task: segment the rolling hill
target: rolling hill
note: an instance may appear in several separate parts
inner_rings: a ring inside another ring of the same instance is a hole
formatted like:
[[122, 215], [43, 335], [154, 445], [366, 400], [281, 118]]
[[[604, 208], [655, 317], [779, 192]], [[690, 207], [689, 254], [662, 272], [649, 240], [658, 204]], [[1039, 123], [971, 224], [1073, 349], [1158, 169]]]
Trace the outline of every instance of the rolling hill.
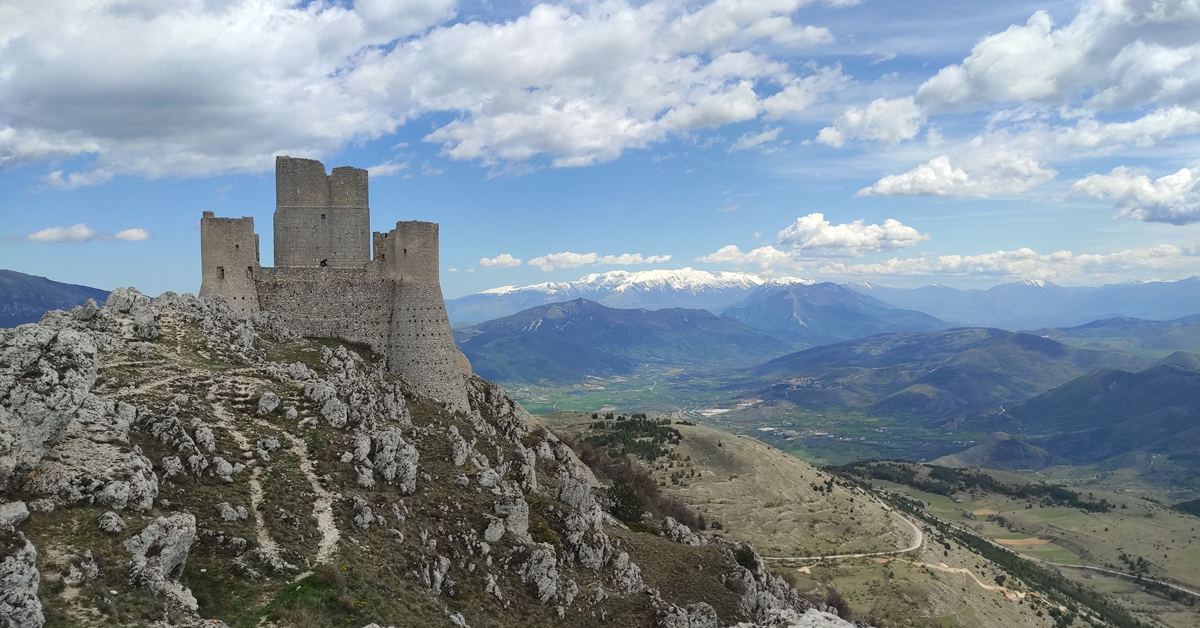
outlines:
[[832, 405], [869, 406], [876, 412], [891, 414], [918, 414], [935, 425], [951, 417], [960, 417], [971, 412], [1000, 410], [1003, 405], [1027, 400], [1093, 370], [1107, 367], [1136, 370], [1151, 361], [1118, 352], [1075, 349], [1052, 340], [1033, 335], [988, 328], [960, 328], [940, 331], [882, 334], [801, 351], [769, 361], [754, 370], [760, 389], [752, 394], [766, 399], [813, 406]]
[[8, 270], [0, 270], [0, 329], [38, 321], [46, 311], [58, 309], [68, 309], [84, 303], [90, 298], [102, 305], [108, 296], [108, 291], [85, 286], [56, 282], [43, 277], [35, 276]]
[[986, 425], [1039, 437], [1028, 442], [1073, 464], [1091, 464], [1140, 450], [1161, 454], [1194, 454], [1200, 447], [1200, 354], [1180, 352], [1138, 372], [1114, 369], [1100, 369], [1072, 380], [986, 421]]
[[1200, 314], [1168, 321], [1158, 321], [1127, 317], [1119, 317], [1094, 321], [1080, 326], [1053, 329], [1043, 329], [1031, 333], [1057, 339], [1063, 338], [1096, 340], [1121, 339], [1127, 341], [1140, 348], [1153, 350], [1192, 351], [1200, 350]]
[[513, 315], [456, 331], [455, 336], [460, 348], [481, 376], [505, 382], [560, 384], [579, 381], [590, 375], [601, 376], [631, 374], [639, 364], [686, 364], [703, 366], [749, 366], [794, 349], [795, 345], [731, 319], [718, 317], [704, 310], [676, 309], [656, 310], [610, 308], [584, 298], [568, 302], [538, 306]]
[[827, 344], [883, 333], [903, 331], [929, 331], [948, 328], [949, 324], [921, 312], [897, 309], [872, 297], [855, 292], [840, 285], [828, 282], [809, 285], [801, 284], [773, 287], [761, 287], [740, 304], [724, 311], [722, 315], [743, 322], [749, 326], [800, 342], [816, 345]]

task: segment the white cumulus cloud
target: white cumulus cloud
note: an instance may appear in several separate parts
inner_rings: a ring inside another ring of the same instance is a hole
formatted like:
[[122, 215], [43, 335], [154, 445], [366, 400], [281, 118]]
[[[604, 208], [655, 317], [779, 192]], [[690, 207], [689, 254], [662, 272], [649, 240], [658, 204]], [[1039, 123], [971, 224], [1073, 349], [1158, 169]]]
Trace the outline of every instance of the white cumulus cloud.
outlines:
[[1073, 184], [1070, 194], [1109, 198], [1119, 210], [1117, 217], [1129, 218], [1151, 222], [1163, 222], [1178, 225], [1200, 222], [1200, 167], [1191, 169], [1184, 168], [1173, 174], [1153, 180], [1131, 168], [1117, 167], [1108, 174], [1092, 174]]
[[624, 265], [645, 264], [666, 262], [671, 259], [671, 255], [658, 255], [644, 256], [640, 254], [600, 255], [593, 253], [582, 254], [569, 252], [563, 252], [537, 257], [529, 260], [528, 265], [539, 267], [543, 271], [551, 271], [557, 268], [573, 268], [585, 265]]
[[1052, 180], [1058, 172], [1041, 166], [1034, 157], [1008, 152], [997, 152], [977, 161], [970, 166], [960, 167], [955, 166], [948, 155], [939, 156], [903, 174], [885, 176], [872, 186], [859, 190], [855, 196], [888, 196], [911, 195], [967, 196], [988, 197], [998, 195], [1010, 195], [1024, 192], [1036, 185]]
[[893, 250], [913, 246], [931, 237], [927, 234], [922, 234], [915, 229], [905, 225], [894, 219], [886, 219], [883, 224], [867, 224], [861, 219], [848, 223], [833, 225], [820, 213], [812, 213], [806, 216], [797, 218], [795, 222], [778, 233], [776, 243], [794, 250], [830, 249], [845, 253], [858, 254], [864, 251]]
[[481, 258], [478, 265], [485, 267], [516, 267], [521, 265], [522, 260], [507, 253], [503, 253], [498, 256], [493, 258]]
[[981, 40], [962, 63], [948, 66], [923, 84], [916, 93], [916, 102], [926, 109], [941, 110], [967, 107], [977, 103], [1026, 101], [1061, 104], [1082, 96], [1089, 108], [1111, 110], [1135, 107], [1151, 102], [1163, 106], [1182, 105], [1194, 110], [1200, 108], [1200, 13], [1194, 0], [1165, 0], [1157, 3], [1138, 0], [1098, 0], [1086, 3], [1068, 25], [1057, 29], [1046, 11], [1035, 12], [1024, 25], [1016, 25]]
[[924, 121], [924, 117], [911, 96], [897, 99], [877, 99], [862, 109], [852, 106], [836, 119], [833, 126], [824, 128], [818, 133], [816, 141], [835, 147], [842, 147], [847, 139], [868, 139], [890, 144], [913, 138], [919, 131]]
[[150, 237], [150, 233], [140, 228], [131, 228], [123, 230], [117, 232], [113, 237], [118, 240], [131, 241], [142, 241], [147, 239]]
[[[128, 3], [124, 0], [69, 3], [15, 0], [0, 7], [0, 167], [82, 156], [89, 165], [75, 172], [55, 171], [45, 178], [50, 186], [79, 187], [130, 174], [149, 178], [268, 171], [276, 154], [321, 157], [347, 145], [388, 135], [418, 116], [445, 111], [452, 119], [425, 136], [449, 158], [499, 166], [509, 172], [528, 171], [519, 164], [543, 157], [554, 167], [575, 167], [614, 159], [628, 149], [645, 147], [681, 133], [799, 111], [849, 82], [838, 66], [792, 66], [763, 51], [756, 41], [792, 48], [831, 42], [829, 30], [795, 22], [795, 12], [809, 0], [717, 0], [701, 5], [664, 0], [642, 2], [585, 0], [562, 5], [538, 4], [519, 17], [502, 22], [468, 21], [453, 24], [454, 0], [359, 0], [355, 3], [258, 1]], [[397, 172], [402, 164], [385, 162], [373, 169], [378, 177]]]
[[36, 242], [75, 243], [94, 241], [111, 241], [115, 240], [132, 241], [142, 241], [150, 238], [150, 233], [140, 228], [133, 228], [122, 230], [113, 235], [90, 228], [84, 223], [79, 223], [71, 226], [59, 226], [47, 228], [24, 236], [19, 236], [12, 239]]
[[856, 257], [870, 251], [894, 250], [913, 246], [930, 238], [929, 234], [924, 234], [893, 219], [886, 219], [883, 224], [866, 224], [863, 219], [833, 226], [820, 212], [797, 218], [795, 222], [778, 232], [774, 245], [762, 246], [745, 252], [735, 245], [727, 245], [710, 254], [695, 259], [700, 262], [752, 266], [756, 265], [768, 271], [781, 267], [795, 267], [811, 257]]

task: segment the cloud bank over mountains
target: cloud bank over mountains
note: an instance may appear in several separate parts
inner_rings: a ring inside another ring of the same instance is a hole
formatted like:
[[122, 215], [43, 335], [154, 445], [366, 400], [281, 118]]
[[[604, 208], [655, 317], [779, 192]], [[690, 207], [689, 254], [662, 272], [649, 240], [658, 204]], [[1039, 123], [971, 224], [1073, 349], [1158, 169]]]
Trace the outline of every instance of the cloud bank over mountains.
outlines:
[[[118, 0], [83, 3], [18, 0], [0, 10], [0, 167], [88, 155], [95, 161], [80, 171], [54, 170], [45, 182], [66, 188], [97, 184], [119, 175], [156, 177], [266, 171], [274, 154], [324, 156], [352, 142], [378, 138], [431, 111], [458, 115], [423, 138], [441, 147], [446, 157], [508, 167], [544, 155], [554, 167], [583, 166], [615, 159], [627, 149], [645, 147], [674, 135], [762, 117], [774, 119], [803, 109], [848, 81], [837, 66], [792, 66], [749, 47], [758, 42], [786, 51], [832, 42], [830, 30], [792, 21], [803, 0], [723, 0], [695, 8], [664, 0], [635, 5], [620, 1], [534, 6], [527, 15], [499, 23], [456, 22], [452, 0], [363, 0], [353, 3], [263, 1], [130, 3]], [[378, 174], [396, 172], [385, 164]]]

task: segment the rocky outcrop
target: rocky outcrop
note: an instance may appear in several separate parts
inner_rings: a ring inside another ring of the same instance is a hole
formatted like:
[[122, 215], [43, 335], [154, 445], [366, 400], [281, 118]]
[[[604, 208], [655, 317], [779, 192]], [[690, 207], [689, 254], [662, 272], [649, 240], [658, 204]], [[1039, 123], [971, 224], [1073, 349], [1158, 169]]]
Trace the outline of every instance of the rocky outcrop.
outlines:
[[659, 628], [720, 628], [719, 617], [711, 605], [702, 602], [689, 605], [685, 608], [672, 605], [666, 613], [660, 617], [658, 624]]
[[521, 581], [531, 586], [539, 600], [544, 603], [550, 602], [557, 596], [559, 576], [557, 570], [557, 561], [554, 546], [543, 543], [534, 547], [526, 561], [521, 565], [519, 573]]
[[64, 316], [49, 317], [46, 324], [30, 324], [11, 329], [0, 329], [0, 460], [0, 492], [18, 489], [56, 442], [88, 398], [96, 379], [101, 338], [89, 330], [67, 326]]
[[33, 544], [17, 529], [29, 516], [29, 510], [23, 501], [0, 503], [0, 628], [41, 628], [44, 623], [43, 609], [38, 594], [40, 574], [37, 568], [37, 551]]
[[667, 516], [660, 525], [659, 528], [663, 536], [674, 542], [691, 546], [702, 546], [707, 543], [706, 539], [702, 536], [694, 532], [685, 525], [678, 522], [673, 517]]
[[156, 595], [163, 594], [173, 603], [185, 610], [194, 612], [199, 607], [190, 591], [179, 582], [192, 544], [197, 536], [196, 518], [190, 514], [177, 512], [156, 519], [140, 532], [125, 542], [125, 548], [130, 555], [131, 565], [130, 582]]

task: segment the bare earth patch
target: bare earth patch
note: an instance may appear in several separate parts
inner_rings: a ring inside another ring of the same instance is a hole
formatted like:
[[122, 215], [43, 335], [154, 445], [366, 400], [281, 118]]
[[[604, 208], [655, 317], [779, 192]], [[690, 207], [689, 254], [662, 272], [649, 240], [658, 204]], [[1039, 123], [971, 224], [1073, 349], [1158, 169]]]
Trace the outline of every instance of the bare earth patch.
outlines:
[[995, 542], [1003, 545], [1024, 546], [1048, 544], [1050, 542], [1046, 539], [1034, 538], [1029, 538], [1027, 539], [994, 539]]

